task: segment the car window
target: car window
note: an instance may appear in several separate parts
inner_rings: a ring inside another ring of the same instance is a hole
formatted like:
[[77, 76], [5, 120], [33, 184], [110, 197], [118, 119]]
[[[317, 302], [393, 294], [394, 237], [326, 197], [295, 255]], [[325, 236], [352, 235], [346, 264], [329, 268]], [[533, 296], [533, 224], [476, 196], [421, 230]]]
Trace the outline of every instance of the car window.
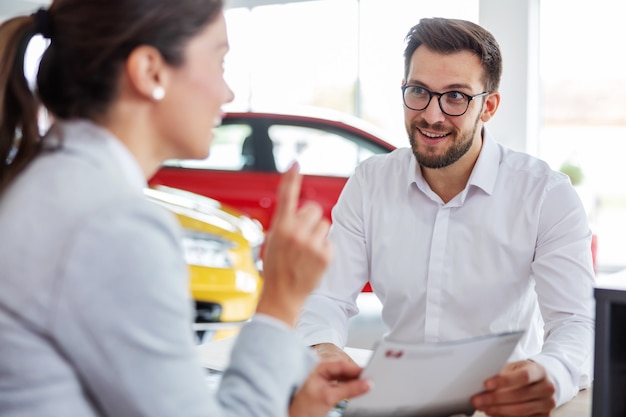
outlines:
[[229, 170], [238, 171], [243, 169], [247, 161], [246, 156], [242, 150], [244, 146], [244, 141], [250, 136], [252, 129], [248, 124], [231, 124], [220, 126], [214, 130], [215, 137], [211, 146], [209, 158], [199, 160], [168, 160], [163, 165], [190, 168]]
[[261, 122], [254, 127], [247, 123], [228, 123], [214, 129], [215, 135], [209, 157], [201, 160], [168, 160], [163, 165], [187, 168], [238, 171], [247, 170], [251, 171], [278, 172], [285, 172], [296, 159], [300, 165], [300, 172], [304, 174], [343, 177], [348, 177], [353, 173], [357, 165], [374, 154], [389, 152], [380, 146], [349, 132], [327, 127], [321, 128], [287, 124], [275, 124], [265, 125]]
[[294, 160], [300, 163], [300, 172], [304, 174], [344, 177], [350, 176], [358, 164], [374, 154], [375, 147], [355, 136], [345, 133], [340, 134], [332, 131], [308, 127], [288, 125], [271, 125], [268, 131], [270, 137], [274, 145], [274, 151], [276, 167], [279, 172], [285, 172]]

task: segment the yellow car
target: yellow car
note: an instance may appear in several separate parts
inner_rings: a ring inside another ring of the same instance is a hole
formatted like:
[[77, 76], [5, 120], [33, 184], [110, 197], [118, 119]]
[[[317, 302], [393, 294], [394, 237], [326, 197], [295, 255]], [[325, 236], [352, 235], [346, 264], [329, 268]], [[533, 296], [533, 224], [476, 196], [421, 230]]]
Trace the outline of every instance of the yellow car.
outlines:
[[262, 280], [260, 274], [262, 267], [260, 252], [264, 237], [263, 229], [259, 222], [248, 217], [233, 209], [224, 206], [215, 200], [171, 187], [159, 186], [145, 189], [145, 194], [149, 199], [174, 213], [183, 227], [183, 238], [182, 245], [186, 261], [190, 268], [190, 290], [196, 306], [195, 330], [208, 332], [214, 340], [235, 333], [240, 323], [249, 319], [254, 312], [262, 286]]

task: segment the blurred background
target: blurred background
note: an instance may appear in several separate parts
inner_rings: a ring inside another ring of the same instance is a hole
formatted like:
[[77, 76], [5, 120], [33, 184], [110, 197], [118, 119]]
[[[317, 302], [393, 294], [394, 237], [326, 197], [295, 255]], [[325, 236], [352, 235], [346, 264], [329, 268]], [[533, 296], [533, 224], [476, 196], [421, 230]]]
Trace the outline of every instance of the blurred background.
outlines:
[[[237, 97], [227, 111], [289, 110], [296, 108], [319, 107], [350, 114], [373, 124], [387, 132], [386, 139], [396, 146], [407, 146], [400, 89], [403, 72], [404, 36], [423, 17], [443, 16], [475, 21], [494, 33], [503, 50], [502, 105], [497, 115], [487, 126], [499, 141], [515, 149], [527, 152], [546, 160], [553, 168], [569, 174], [587, 210], [592, 229], [597, 238], [597, 272], [602, 275], [626, 268], [626, 122], [626, 57], [620, 49], [626, 36], [621, 1], [607, 0], [349, 0], [227, 0], [226, 16], [231, 46], [225, 65], [226, 78]], [[21, 13], [30, 13], [51, 2], [44, 0], [0, 0], [0, 20]], [[46, 41], [36, 38], [29, 49], [27, 72], [33, 74]], [[364, 300], [365, 309], [376, 310], [376, 301]]]
[[[356, 115], [391, 132], [387, 137], [395, 146], [407, 146], [399, 88], [402, 79], [404, 38], [410, 27], [422, 17], [442, 16], [466, 19], [481, 23], [495, 34], [503, 49], [504, 63], [501, 110], [493, 120], [496, 138], [514, 148], [532, 153], [545, 160], [555, 169], [561, 169], [570, 174], [588, 212], [593, 231], [598, 236], [597, 263], [599, 273], [610, 272], [626, 267], [626, 164], [623, 159], [626, 155], [626, 58], [619, 50], [620, 40], [626, 39], [626, 26], [621, 21], [620, 3], [613, 0], [515, 0], [506, 2], [470, 0], [320, 0], [249, 7], [249, 1], [231, 1], [232, 8], [227, 13], [232, 51], [227, 58], [226, 73], [237, 99], [230, 107], [238, 110], [270, 107], [311, 106], [331, 108]], [[522, 33], [506, 34], [506, 28], [517, 29], [519, 21], [523, 22]], [[513, 10], [499, 14], [502, 7]]]
[[[231, 48], [225, 67], [227, 79], [237, 98], [226, 110], [286, 109], [303, 106], [324, 107], [352, 114], [389, 131], [387, 137], [395, 146], [406, 146], [399, 86], [402, 80], [404, 36], [421, 17], [443, 16], [475, 21], [493, 32], [503, 48], [504, 68], [502, 85], [503, 103], [498, 114], [489, 126], [501, 142], [545, 159], [553, 168], [575, 173], [576, 185], [587, 208], [594, 232], [598, 237], [597, 262], [599, 272], [609, 272], [626, 267], [626, 199], [626, 164], [622, 161], [626, 153], [626, 56], [620, 52], [621, 41], [626, 38], [626, 26], [622, 21], [621, 2], [610, 0], [433, 0], [227, 0], [227, 18]], [[50, 0], [0, 0], [0, 20], [16, 14], [32, 12]], [[43, 43], [42, 39], [32, 45], [30, 68], [34, 68]]]
[[[597, 263], [599, 272], [610, 272], [626, 267], [626, 164], [623, 159], [626, 155], [626, 56], [619, 52], [621, 40], [626, 39], [626, 27], [621, 20], [620, 2], [612, 0], [515, 0], [506, 2], [470, 0], [320, 0], [251, 6], [271, 1], [231, 1], [227, 16], [232, 49], [226, 65], [227, 78], [236, 95], [232, 109], [280, 108], [303, 105], [329, 108], [353, 114], [390, 131], [388, 138], [397, 146], [406, 146], [399, 87], [402, 79], [404, 38], [410, 27], [422, 17], [440, 16], [467, 19], [483, 24], [495, 34], [502, 46], [504, 58], [502, 114], [508, 110], [519, 120], [512, 128], [526, 121], [524, 138], [516, 140], [509, 128], [497, 126], [496, 137], [514, 148], [532, 153], [545, 160], [553, 167], [570, 173], [588, 212], [593, 231], [598, 236]], [[507, 19], [523, 22], [522, 33], [506, 35], [505, 28], [517, 29], [518, 24], [508, 24]], [[500, 14], [502, 6], [511, 10]]]

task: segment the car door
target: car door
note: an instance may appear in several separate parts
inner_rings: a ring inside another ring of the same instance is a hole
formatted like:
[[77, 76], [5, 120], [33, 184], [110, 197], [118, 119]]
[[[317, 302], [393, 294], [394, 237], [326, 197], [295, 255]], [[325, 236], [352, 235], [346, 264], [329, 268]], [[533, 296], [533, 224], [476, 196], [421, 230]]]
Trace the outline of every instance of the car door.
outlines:
[[161, 184], [183, 189], [211, 197], [227, 205], [232, 206], [260, 221], [264, 228], [269, 228], [276, 203], [276, 193], [281, 176], [294, 161], [298, 162], [303, 175], [301, 201], [314, 201], [322, 206], [325, 217], [331, 220], [331, 212], [348, 178], [360, 162], [375, 154], [389, 152], [394, 147], [385, 146], [361, 130], [331, 120], [275, 114], [255, 113], [230, 114], [225, 117], [221, 126], [216, 128], [210, 156], [204, 160], [168, 160], [150, 181], [151, 185]]

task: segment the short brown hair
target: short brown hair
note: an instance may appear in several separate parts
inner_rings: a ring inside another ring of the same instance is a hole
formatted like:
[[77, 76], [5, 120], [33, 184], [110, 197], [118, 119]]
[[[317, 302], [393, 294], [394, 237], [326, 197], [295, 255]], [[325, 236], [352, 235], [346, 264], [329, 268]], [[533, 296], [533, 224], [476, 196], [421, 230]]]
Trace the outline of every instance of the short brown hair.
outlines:
[[502, 60], [500, 48], [493, 35], [481, 26], [472, 22], [458, 19], [436, 18], [422, 18], [419, 23], [411, 28], [406, 37], [406, 47], [404, 52], [405, 66], [405, 79], [408, 75], [411, 58], [416, 49], [422, 44], [435, 52], [446, 54], [467, 50], [476, 54], [479, 58], [484, 71], [483, 78], [486, 91], [493, 92], [498, 90], [502, 71]]

